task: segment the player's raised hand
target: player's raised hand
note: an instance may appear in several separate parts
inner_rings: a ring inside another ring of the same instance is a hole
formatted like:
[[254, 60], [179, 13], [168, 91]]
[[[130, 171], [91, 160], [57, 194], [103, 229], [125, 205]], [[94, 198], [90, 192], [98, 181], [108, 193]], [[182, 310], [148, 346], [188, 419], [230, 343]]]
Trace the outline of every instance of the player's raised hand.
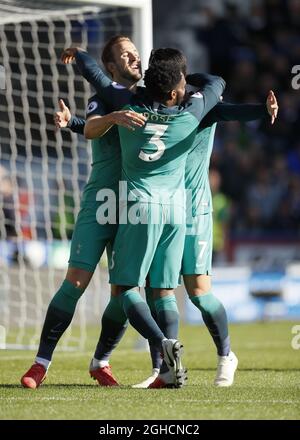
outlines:
[[276, 97], [273, 91], [271, 90], [270, 90], [268, 95], [266, 103], [268, 112], [271, 117], [271, 124], [274, 124], [275, 120], [277, 117], [279, 107], [277, 101]]
[[71, 47], [64, 50], [61, 55], [61, 60], [64, 64], [68, 64], [72, 63], [75, 59], [75, 56], [78, 51], [82, 51], [84, 50], [78, 47]]
[[59, 105], [60, 111], [55, 112], [54, 117], [54, 122], [57, 129], [66, 127], [71, 118], [71, 114], [69, 108], [67, 107], [62, 99], [59, 99]]
[[129, 110], [124, 110], [122, 111], [116, 111], [112, 113], [112, 119], [114, 124], [118, 125], [123, 126], [126, 128], [133, 130], [138, 127], [143, 127], [147, 120], [146, 117], [139, 113]]

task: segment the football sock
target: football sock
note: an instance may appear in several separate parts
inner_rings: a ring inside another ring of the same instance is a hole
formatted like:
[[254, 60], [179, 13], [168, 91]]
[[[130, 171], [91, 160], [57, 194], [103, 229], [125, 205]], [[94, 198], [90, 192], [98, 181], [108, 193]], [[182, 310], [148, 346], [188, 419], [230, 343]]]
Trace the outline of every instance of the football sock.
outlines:
[[[161, 354], [157, 347], [150, 342], [149, 343], [150, 352], [152, 363], [152, 368], [155, 369], [159, 369], [161, 365], [162, 361]], [[154, 300], [153, 295], [153, 289], [150, 287], [145, 287], [146, 301], [150, 309], [153, 318], [158, 324], [160, 328], [159, 322], [157, 321], [157, 317]]]
[[46, 360], [51, 361], [53, 352], [60, 338], [70, 324], [72, 320], [75, 311], [76, 305], [84, 290], [76, 287], [67, 280], [64, 280], [60, 288], [55, 295], [49, 305], [43, 327], [38, 351], [37, 358], [41, 358]]
[[82, 289], [75, 286], [70, 282], [68, 280], [64, 280], [60, 288], [51, 300], [50, 305], [51, 306], [63, 311], [73, 316], [78, 301], [84, 292], [85, 289]]
[[115, 296], [111, 296], [110, 300], [103, 314], [102, 319], [102, 327], [99, 340], [95, 351], [94, 358], [99, 361], [108, 361], [111, 353], [117, 345], [123, 336], [125, 332], [128, 325], [127, 317], [120, 303], [119, 298]]
[[190, 298], [193, 303], [201, 312], [203, 320], [207, 327], [212, 337], [217, 348], [218, 356], [227, 356], [230, 351], [230, 340], [228, 332], [228, 325], [226, 312], [224, 307], [217, 297], [216, 297], [210, 292], [199, 296], [194, 296]]
[[139, 293], [133, 290], [128, 290], [119, 295], [119, 299], [130, 323], [143, 337], [147, 339], [151, 342], [160, 350], [162, 350], [161, 341], [165, 338], [163, 334], [151, 315], [150, 309]]
[[[177, 339], [178, 335], [179, 319], [179, 314], [175, 295], [169, 295], [155, 300], [155, 304], [157, 316], [157, 321], [159, 326], [167, 338]], [[164, 373], [168, 371], [168, 367], [163, 361], [159, 372]]]
[[100, 368], [98, 367], [103, 368], [109, 366], [109, 361], [102, 361], [95, 358], [93, 358], [92, 361], [92, 367], [95, 368]]
[[44, 366], [44, 367], [47, 371], [49, 367], [50, 367], [51, 363], [52, 362], [46, 359], [42, 358], [41, 358], [37, 356], [35, 359], [35, 362]]
[[155, 303], [153, 295], [153, 289], [150, 287], [145, 287], [145, 291], [146, 301], [150, 309], [152, 315], [155, 320], [156, 318], [156, 310]]
[[172, 339], [177, 339], [178, 335], [179, 319], [179, 314], [175, 295], [169, 295], [155, 300], [155, 304], [157, 316], [157, 321], [159, 326], [166, 337]]

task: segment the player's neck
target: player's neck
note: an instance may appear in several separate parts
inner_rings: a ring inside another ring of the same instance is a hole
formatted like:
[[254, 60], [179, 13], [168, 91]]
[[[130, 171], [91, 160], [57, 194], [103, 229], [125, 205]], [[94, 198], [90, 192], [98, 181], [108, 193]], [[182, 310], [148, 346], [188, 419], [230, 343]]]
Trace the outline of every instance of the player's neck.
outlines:
[[177, 105], [177, 101], [173, 99], [168, 99], [170, 100], [161, 101], [161, 105], [162, 104], [167, 107], [172, 107]]
[[137, 82], [135, 82], [132, 80], [131, 80], [124, 78], [116, 76], [112, 78], [114, 79], [113, 80], [119, 84], [125, 87], [129, 90], [133, 92], [135, 92], [137, 87]]

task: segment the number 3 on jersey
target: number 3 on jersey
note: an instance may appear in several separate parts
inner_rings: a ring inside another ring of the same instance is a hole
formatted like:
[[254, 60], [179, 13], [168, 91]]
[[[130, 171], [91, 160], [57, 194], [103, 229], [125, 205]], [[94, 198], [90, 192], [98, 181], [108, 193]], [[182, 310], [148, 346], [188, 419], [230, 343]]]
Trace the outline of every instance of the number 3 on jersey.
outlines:
[[141, 150], [139, 154], [139, 158], [144, 161], [155, 161], [159, 159], [164, 153], [166, 147], [164, 142], [161, 140], [161, 136], [164, 134], [168, 127], [168, 125], [158, 124], [154, 124], [148, 123], [144, 129], [145, 133], [153, 134], [148, 143], [151, 144], [155, 144], [158, 150], [154, 153], [148, 154]]

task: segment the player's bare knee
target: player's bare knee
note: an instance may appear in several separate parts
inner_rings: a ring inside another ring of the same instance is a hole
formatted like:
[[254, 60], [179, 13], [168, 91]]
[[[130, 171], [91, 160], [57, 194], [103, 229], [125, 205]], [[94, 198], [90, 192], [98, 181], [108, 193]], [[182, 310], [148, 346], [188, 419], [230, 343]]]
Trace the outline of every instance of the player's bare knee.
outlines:
[[66, 277], [67, 280], [76, 287], [85, 290], [88, 285], [93, 274], [93, 273], [86, 271], [82, 269], [73, 268], [69, 268]]
[[188, 294], [190, 298], [196, 297], [197, 296], [201, 296], [206, 294], [211, 290], [207, 289], [206, 290], [199, 288], [196, 287], [188, 291]]
[[211, 291], [211, 277], [208, 275], [187, 275], [185, 276], [184, 277], [184, 281], [186, 289], [190, 298], [192, 297], [205, 295], [206, 294]]
[[125, 292], [130, 290], [131, 291], [137, 291], [135, 292], [139, 293], [139, 287], [135, 286], [115, 286], [114, 290], [115, 296], [119, 295]]
[[120, 287], [113, 284], [111, 286], [111, 296], [118, 296], [119, 292], [119, 291], [118, 287]]
[[174, 289], [162, 289], [154, 288], [153, 291], [153, 295], [154, 299], [162, 298], [163, 297], [170, 296], [174, 295]]

